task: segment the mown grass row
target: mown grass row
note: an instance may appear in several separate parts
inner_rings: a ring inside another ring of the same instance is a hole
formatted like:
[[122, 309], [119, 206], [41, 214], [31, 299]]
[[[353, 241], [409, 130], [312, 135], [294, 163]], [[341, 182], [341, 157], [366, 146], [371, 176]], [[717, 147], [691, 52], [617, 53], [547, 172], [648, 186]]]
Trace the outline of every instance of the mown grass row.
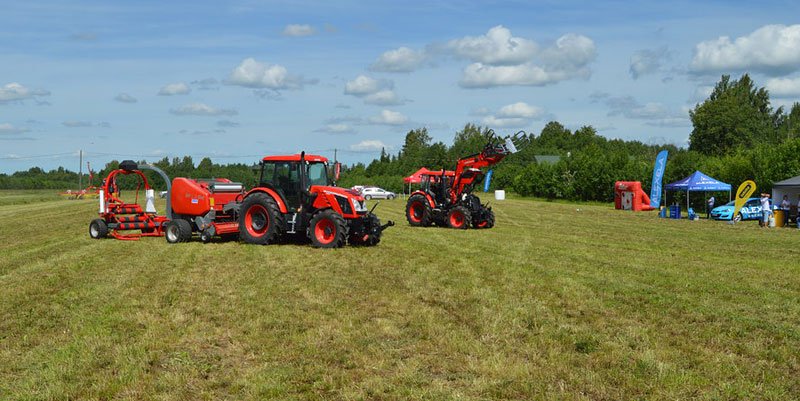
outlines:
[[253, 246], [234, 242], [168, 244], [158, 237], [138, 241], [90, 240], [86, 229], [97, 208], [93, 201], [0, 202], [0, 399], [193, 399], [387, 399], [788, 399], [800, 394], [800, 296], [800, 282], [796, 248], [800, 233], [792, 229], [759, 230], [755, 223], [731, 225], [709, 221], [689, 222], [657, 219], [654, 214], [618, 212], [607, 206], [562, 204], [517, 199], [494, 203], [498, 224], [491, 230], [414, 229], [404, 224], [402, 200], [382, 202], [377, 211], [381, 218], [397, 220], [378, 247], [321, 250], [302, 245]]

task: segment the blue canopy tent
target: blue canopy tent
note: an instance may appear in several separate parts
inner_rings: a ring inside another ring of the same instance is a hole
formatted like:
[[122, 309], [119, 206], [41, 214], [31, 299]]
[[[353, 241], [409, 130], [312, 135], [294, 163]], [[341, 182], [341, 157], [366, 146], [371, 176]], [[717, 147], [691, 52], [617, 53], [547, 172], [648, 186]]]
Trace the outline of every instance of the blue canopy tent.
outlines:
[[731, 185], [712, 178], [699, 171], [696, 171], [689, 176], [685, 178], [666, 185], [664, 189], [675, 191], [687, 191], [687, 211], [689, 208], [689, 192], [696, 192], [729, 191], [729, 202], [731, 197]]

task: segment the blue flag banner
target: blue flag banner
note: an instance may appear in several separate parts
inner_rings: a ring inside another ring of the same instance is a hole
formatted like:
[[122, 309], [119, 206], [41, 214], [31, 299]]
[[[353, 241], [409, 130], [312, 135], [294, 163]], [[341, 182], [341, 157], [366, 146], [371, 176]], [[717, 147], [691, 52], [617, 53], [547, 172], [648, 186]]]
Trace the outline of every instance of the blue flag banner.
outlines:
[[657, 209], [660, 205], [661, 201], [662, 187], [663, 176], [665, 171], [668, 152], [667, 150], [662, 150], [657, 156], [654, 167], [651, 189], [650, 200], [650, 206]]
[[489, 170], [486, 175], [484, 183], [484, 192], [488, 192], [489, 190], [491, 179], [493, 174], [493, 170]]

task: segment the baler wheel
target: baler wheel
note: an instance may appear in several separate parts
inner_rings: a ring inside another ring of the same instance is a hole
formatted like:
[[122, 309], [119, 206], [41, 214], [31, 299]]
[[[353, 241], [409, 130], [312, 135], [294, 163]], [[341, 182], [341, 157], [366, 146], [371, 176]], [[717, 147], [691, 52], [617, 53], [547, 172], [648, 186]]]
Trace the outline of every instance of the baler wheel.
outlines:
[[309, 230], [308, 235], [314, 247], [323, 248], [335, 248], [342, 247], [345, 243], [347, 235], [347, 226], [343, 217], [331, 209], [325, 209], [315, 214], [312, 218], [309, 224]]
[[471, 213], [466, 207], [462, 206], [455, 206], [448, 212], [447, 217], [448, 226], [451, 228], [460, 229], [466, 229], [470, 227], [472, 222], [471, 217]]
[[165, 229], [165, 238], [168, 243], [173, 243], [186, 242], [190, 241], [192, 234], [192, 229], [191, 225], [188, 221], [181, 219], [176, 219], [167, 223]]
[[239, 227], [240, 238], [248, 243], [265, 245], [276, 242], [280, 236], [284, 227], [283, 217], [274, 199], [266, 193], [259, 193], [252, 194], [245, 198], [240, 208]]
[[106, 223], [103, 219], [94, 219], [90, 224], [89, 229], [89, 233], [91, 238], [96, 239], [105, 238], [108, 233], [108, 227]]

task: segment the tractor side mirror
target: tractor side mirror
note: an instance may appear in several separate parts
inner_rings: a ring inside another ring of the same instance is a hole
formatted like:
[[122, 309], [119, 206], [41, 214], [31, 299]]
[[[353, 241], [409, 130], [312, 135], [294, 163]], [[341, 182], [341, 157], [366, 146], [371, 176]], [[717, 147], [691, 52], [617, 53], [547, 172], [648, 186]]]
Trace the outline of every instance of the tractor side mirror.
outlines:
[[336, 162], [334, 165], [334, 181], [339, 181], [341, 173], [341, 164], [340, 162]]

